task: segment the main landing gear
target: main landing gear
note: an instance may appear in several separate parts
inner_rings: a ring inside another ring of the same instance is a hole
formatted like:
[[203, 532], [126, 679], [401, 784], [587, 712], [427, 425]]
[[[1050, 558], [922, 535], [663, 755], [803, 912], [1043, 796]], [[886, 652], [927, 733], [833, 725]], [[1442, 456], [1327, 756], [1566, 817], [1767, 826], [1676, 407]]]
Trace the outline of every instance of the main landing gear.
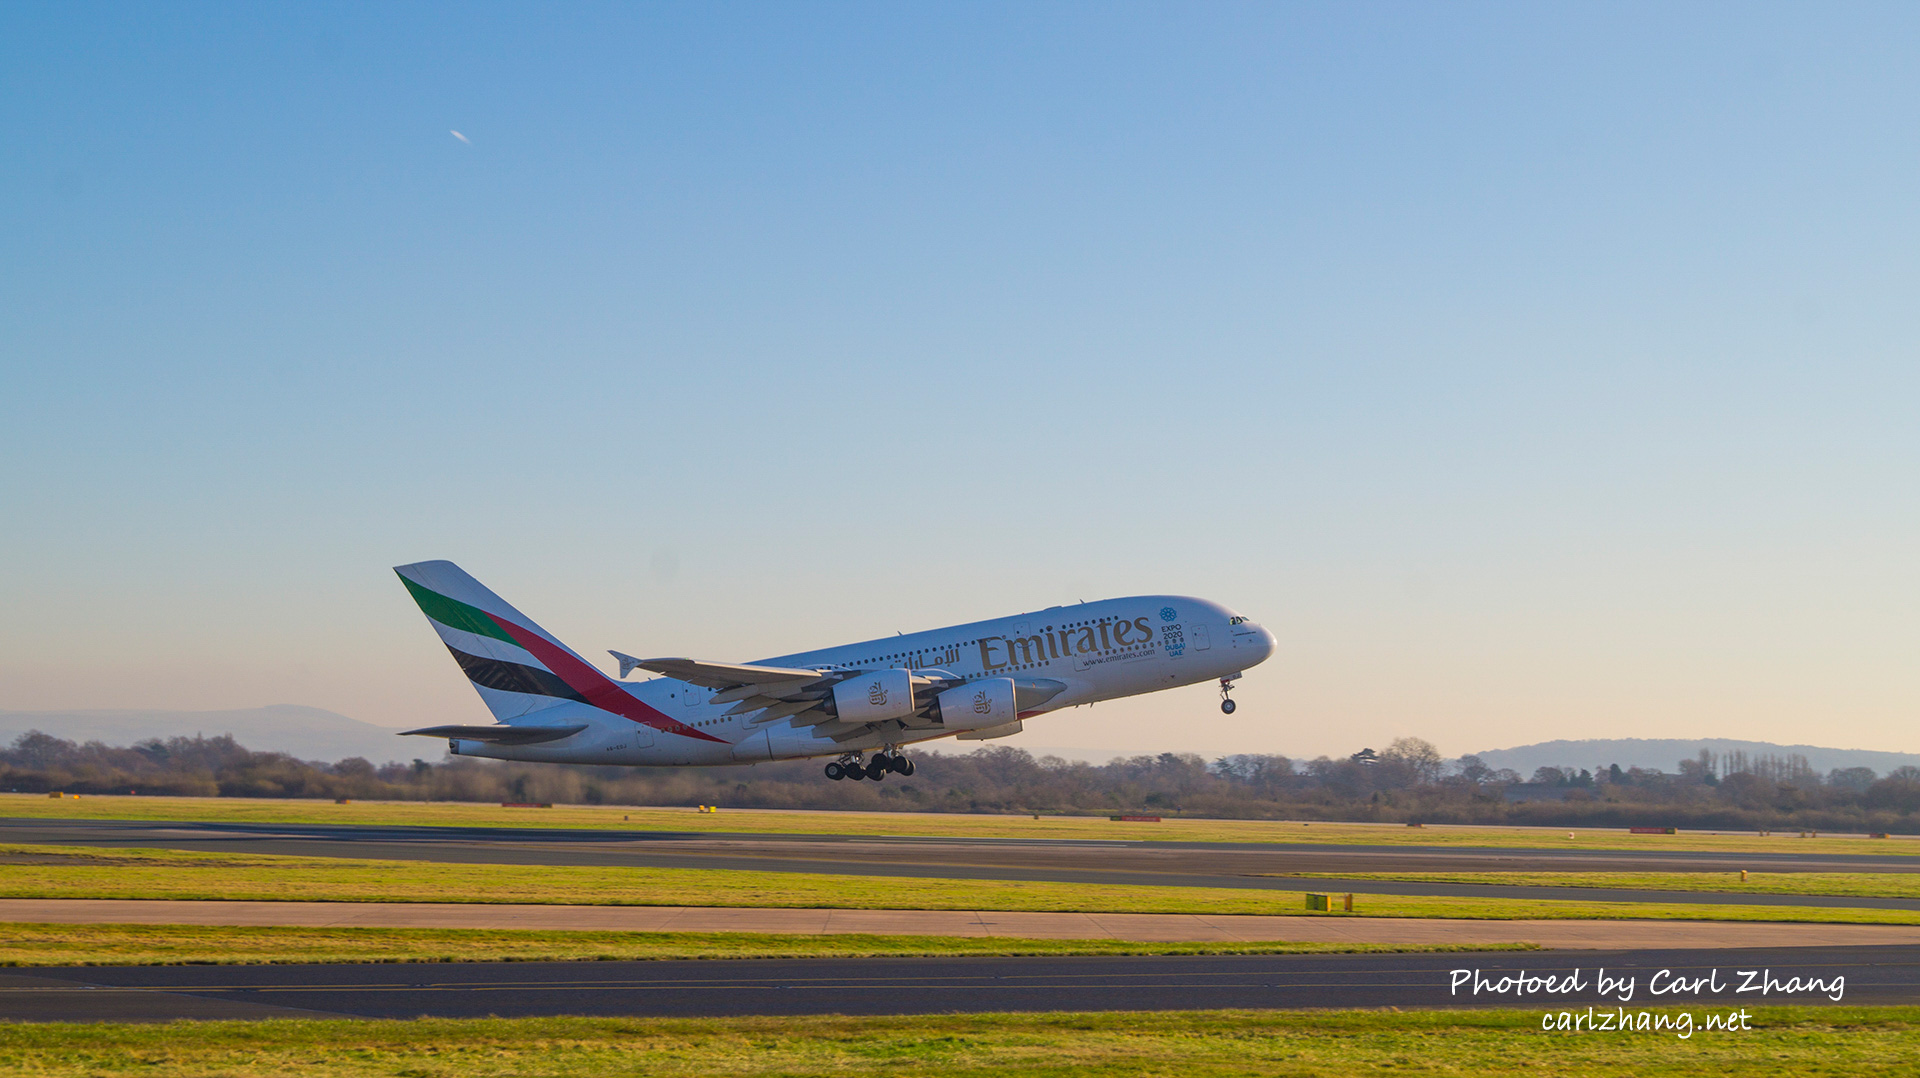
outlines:
[[1234, 713], [1237, 705], [1229, 695], [1233, 687], [1233, 682], [1241, 675], [1236, 674], [1220, 678], [1220, 689], [1221, 699], [1220, 708], [1223, 713], [1230, 715]]
[[873, 755], [869, 761], [863, 764], [859, 753], [850, 753], [826, 765], [824, 771], [827, 778], [837, 781], [842, 779], [880, 781], [890, 772], [906, 777], [912, 776], [916, 770], [914, 762], [890, 746]]

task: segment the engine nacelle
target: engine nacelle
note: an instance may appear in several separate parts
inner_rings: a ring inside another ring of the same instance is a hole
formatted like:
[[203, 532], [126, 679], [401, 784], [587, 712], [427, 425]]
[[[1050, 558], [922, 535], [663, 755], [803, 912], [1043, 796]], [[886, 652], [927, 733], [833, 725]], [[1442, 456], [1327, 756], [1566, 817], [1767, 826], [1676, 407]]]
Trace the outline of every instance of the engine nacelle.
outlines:
[[916, 709], [911, 674], [905, 669], [896, 668], [869, 672], [845, 679], [833, 686], [833, 697], [836, 716], [842, 722], [867, 723], [909, 718]]
[[970, 730], [996, 726], [1013, 722], [1018, 718], [1015, 685], [1010, 678], [992, 678], [973, 681], [941, 693], [936, 699], [934, 711], [942, 726], [949, 730]]

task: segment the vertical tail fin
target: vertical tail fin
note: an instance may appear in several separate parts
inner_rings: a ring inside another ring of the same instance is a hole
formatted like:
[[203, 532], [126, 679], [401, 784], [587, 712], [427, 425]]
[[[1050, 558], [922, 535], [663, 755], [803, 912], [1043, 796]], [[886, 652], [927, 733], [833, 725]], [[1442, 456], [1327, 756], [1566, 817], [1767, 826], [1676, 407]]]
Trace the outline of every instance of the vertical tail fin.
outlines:
[[395, 567], [394, 569], [495, 718], [502, 722], [565, 701], [587, 702], [587, 697], [553, 668], [559, 664], [578, 682], [577, 669], [588, 664], [553, 636], [450, 561], [430, 561]]

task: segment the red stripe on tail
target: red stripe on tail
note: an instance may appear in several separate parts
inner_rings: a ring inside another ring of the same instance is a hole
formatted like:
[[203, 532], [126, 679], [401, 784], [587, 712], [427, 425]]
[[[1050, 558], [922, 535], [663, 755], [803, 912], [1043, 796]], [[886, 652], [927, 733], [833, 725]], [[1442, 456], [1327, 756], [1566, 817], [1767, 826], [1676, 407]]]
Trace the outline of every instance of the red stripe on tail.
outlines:
[[549, 670], [582, 696], [593, 706], [661, 731], [729, 745], [724, 739], [711, 736], [664, 714], [638, 700], [597, 670], [537, 634], [490, 613], [488, 615], [523, 648], [540, 660]]

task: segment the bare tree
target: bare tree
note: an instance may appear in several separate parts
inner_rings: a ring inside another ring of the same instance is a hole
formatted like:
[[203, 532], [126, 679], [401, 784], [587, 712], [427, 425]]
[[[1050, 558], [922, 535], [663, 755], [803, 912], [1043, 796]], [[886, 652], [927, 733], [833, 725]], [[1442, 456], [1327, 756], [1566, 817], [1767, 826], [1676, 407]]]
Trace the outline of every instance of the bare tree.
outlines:
[[1430, 742], [1416, 737], [1402, 737], [1394, 739], [1381, 754], [1382, 760], [1401, 766], [1410, 772], [1415, 782], [1422, 784], [1436, 783], [1445, 769], [1445, 760]]

